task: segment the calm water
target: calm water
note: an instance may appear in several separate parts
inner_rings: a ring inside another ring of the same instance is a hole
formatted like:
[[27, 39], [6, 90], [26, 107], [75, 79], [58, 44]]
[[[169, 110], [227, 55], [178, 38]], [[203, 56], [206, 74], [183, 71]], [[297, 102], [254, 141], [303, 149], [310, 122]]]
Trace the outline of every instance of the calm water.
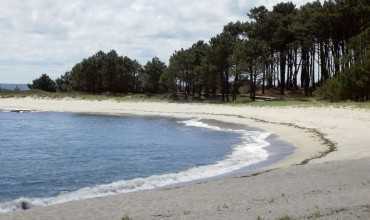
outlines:
[[193, 126], [187, 126], [174, 119], [139, 117], [122, 117], [89, 115], [62, 113], [21, 113], [0, 112], [0, 202], [10, 201], [21, 197], [32, 198], [38, 198], [53, 197], [68, 192], [72, 192], [82, 188], [121, 181], [179, 172], [198, 166], [204, 166], [224, 160], [226, 155], [231, 154], [232, 146], [241, 142], [242, 134], [235, 132], [230, 132]]
[[30, 89], [28, 87], [27, 84], [4, 84], [0, 83], [0, 91], [3, 90], [8, 90], [12, 91], [15, 90], [26, 91]]

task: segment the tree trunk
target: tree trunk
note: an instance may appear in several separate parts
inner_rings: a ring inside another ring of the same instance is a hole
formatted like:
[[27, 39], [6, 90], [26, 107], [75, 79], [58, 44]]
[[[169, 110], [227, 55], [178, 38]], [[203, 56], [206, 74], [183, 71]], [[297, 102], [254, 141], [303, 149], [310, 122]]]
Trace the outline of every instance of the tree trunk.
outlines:
[[285, 79], [286, 63], [286, 57], [285, 50], [282, 50], [280, 53], [280, 91], [281, 95], [284, 95], [285, 93]]
[[230, 86], [229, 81], [229, 74], [227, 69], [225, 72], [225, 91], [226, 101], [229, 102], [229, 96], [230, 90], [229, 86], [230, 88], [229, 84]]

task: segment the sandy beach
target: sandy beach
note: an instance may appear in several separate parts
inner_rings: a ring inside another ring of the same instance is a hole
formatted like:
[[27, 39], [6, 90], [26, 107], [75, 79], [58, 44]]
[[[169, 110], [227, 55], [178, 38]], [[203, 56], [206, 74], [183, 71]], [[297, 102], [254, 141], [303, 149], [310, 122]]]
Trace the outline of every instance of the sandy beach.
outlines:
[[0, 99], [0, 110], [25, 110], [105, 114], [121, 115], [128, 114], [188, 118], [211, 119], [229, 123], [235, 123], [260, 128], [279, 136], [283, 140], [295, 146], [295, 152], [284, 160], [265, 168], [256, 174], [240, 174], [215, 180], [206, 180], [199, 183], [189, 184], [183, 186], [171, 187], [74, 202], [5, 214], [0, 214], [0, 219], [119, 219], [126, 215], [134, 219], [259, 219], [278, 219], [287, 215], [292, 219], [370, 219], [370, 110], [330, 107], [266, 107], [232, 106], [213, 104], [184, 104], [160, 102], [117, 102], [113, 100], [93, 101], [70, 99], [38, 99], [29, 97]]

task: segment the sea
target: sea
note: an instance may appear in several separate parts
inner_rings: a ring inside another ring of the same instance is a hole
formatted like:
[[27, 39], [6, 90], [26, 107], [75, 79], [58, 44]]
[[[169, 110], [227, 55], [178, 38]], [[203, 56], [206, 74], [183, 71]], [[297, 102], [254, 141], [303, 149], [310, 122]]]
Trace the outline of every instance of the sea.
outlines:
[[[87, 114], [44, 112], [9, 112], [1, 111], [0, 116], [0, 212], [9, 212], [39, 206], [45, 206], [85, 199], [94, 198], [179, 184], [225, 175], [268, 160], [272, 151], [268, 149], [272, 147], [269, 139], [271, 135], [267, 132], [251, 128], [233, 127], [223, 126], [219, 123], [212, 123], [196, 118], [190, 119], [183, 119], [156, 117], [118, 116], [110, 116]], [[281, 158], [291, 152], [290, 148], [280, 155], [275, 149], [274, 158]]]
[[20, 91], [28, 91], [29, 89], [29, 88], [27, 84], [10, 84], [0, 83], [0, 91], [4, 90], [9, 91], [19, 90]]

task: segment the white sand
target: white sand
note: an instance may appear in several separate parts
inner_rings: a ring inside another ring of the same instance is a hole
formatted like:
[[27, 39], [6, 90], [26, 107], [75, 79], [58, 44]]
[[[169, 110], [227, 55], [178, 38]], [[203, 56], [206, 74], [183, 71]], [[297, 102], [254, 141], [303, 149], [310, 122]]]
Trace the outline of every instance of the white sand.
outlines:
[[[36, 208], [29, 211], [0, 215], [0, 219], [118, 219], [127, 213], [135, 219], [239, 219], [243, 216], [247, 219], [256, 219], [258, 215], [273, 219], [285, 214], [301, 218], [320, 213], [323, 219], [330, 219], [334, 216], [341, 216], [351, 220], [358, 212], [360, 219], [370, 219], [370, 111], [362, 109], [349, 109], [329, 107], [262, 107], [232, 106], [205, 104], [180, 104], [157, 102], [138, 102], [88, 101], [69, 99], [58, 100], [26, 98], [12, 98], [8, 99], [0, 99], [0, 110], [27, 109], [41, 111], [74, 112], [86, 113], [90, 112], [102, 114], [119, 114], [156, 115], [186, 118], [193, 117], [205, 119], [213, 119], [261, 128], [275, 134], [297, 147], [296, 152], [285, 160], [268, 168], [285, 168], [250, 178], [236, 178], [226, 177], [221, 180], [212, 181], [202, 184], [192, 184], [179, 188], [163, 189], [119, 195], [105, 198], [74, 202], [43, 208]], [[329, 149], [322, 137], [318, 136], [318, 132], [332, 142], [336, 143], [337, 150], [322, 158], [311, 160], [307, 166], [291, 166], [309, 158], [314, 158]]]

